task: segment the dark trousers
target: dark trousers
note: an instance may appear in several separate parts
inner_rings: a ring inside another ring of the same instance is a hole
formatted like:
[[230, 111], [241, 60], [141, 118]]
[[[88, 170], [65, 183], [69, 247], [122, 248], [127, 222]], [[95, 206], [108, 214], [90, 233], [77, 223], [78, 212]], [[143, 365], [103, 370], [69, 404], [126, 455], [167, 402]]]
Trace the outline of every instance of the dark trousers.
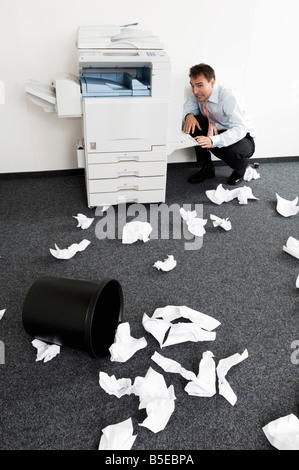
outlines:
[[[213, 165], [211, 158], [211, 152], [218, 158], [225, 162], [230, 167], [242, 178], [248, 165], [248, 159], [255, 153], [255, 143], [249, 132], [243, 139], [229, 146], [220, 148], [216, 147], [209, 149], [203, 149], [199, 146], [195, 147], [197, 162], [203, 167], [212, 167]], [[208, 127], [208, 119], [202, 115], [197, 115], [196, 117], [202, 130], [196, 129], [192, 136], [207, 135]], [[219, 131], [220, 133], [225, 131]]]

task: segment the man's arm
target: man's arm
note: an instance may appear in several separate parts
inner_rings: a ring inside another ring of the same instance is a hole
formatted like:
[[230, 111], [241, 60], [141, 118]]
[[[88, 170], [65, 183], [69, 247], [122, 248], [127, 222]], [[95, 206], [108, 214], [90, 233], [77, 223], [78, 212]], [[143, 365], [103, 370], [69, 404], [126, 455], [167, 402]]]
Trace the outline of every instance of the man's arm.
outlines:
[[238, 97], [233, 93], [225, 99], [222, 104], [222, 109], [224, 114], [225, 122], [223, 123], [227, 128], [227, 130], [213, 137], [213, 146], [221, 148], [222, 147], [226, 147], [235, 143], [239, 141], [244, 138], [248, 131], [244, 117], [244, 110]]

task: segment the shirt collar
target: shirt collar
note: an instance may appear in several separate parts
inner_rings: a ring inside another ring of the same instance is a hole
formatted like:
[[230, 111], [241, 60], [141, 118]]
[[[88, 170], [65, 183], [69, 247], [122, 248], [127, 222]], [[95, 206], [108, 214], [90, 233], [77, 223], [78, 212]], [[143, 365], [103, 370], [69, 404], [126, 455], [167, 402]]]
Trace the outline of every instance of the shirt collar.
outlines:
[[219, 88], [218, 83], [215, 83], [213, 90], [210, 96], [207, 101], [218, 104], [218, 96]]

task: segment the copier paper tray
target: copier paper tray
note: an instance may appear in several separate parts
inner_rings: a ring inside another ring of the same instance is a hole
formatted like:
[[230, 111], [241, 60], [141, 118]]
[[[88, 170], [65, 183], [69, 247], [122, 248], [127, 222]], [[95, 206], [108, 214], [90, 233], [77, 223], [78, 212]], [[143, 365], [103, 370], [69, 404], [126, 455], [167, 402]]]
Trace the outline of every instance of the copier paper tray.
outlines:
[[136, 96], [150, 96], [150, 86], [146, 81], [134, 77], [126, 72], [124, 73], [117, 73], [109, 74], [95, 73], [91, 74], [87, 73], [81, 76], [82, 96], [83, 98], [92, 97], [113, 97]]

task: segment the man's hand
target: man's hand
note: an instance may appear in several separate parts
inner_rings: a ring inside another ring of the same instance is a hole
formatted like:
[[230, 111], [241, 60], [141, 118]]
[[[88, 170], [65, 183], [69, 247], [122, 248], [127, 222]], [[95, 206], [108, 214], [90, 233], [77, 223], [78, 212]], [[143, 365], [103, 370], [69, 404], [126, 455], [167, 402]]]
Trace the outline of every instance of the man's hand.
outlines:
[[210, 137], [202, 136], [196, 136], [195, 139], [202, 148], [212, 148], [213, 144], [212, 139], [211, 141]]
[[201, 129], [201, 128], [197, 120], [194, 116], [193, 114], [188, 114], [185, 118], [185, 122], [183, 130], [186, 134], [194, 133], [196, 126], [200, 131]]

